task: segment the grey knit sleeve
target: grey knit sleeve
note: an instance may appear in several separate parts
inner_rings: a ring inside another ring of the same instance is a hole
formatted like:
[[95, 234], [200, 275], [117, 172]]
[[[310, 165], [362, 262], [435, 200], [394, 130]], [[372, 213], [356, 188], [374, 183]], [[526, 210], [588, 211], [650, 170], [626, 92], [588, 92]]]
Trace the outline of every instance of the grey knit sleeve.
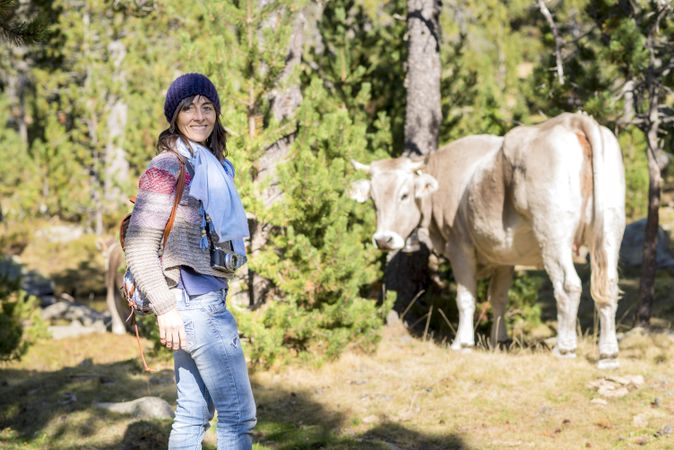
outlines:
[[173, 205], [177, 180], [180, 168], [179, 162], [175, 156], [167, 153], [163, 153], [154, 158], [149, 167], [139, 179], [139, 188], [137, 198], [127, 232], [125, 243], [125, 255], [127, 263], [139, 288], [146, 294], [154, 311], [158, 315], [167, 312], [175, 307], [175, 300], [169, 289], [163, 270], [159, 254], [163, 233]]

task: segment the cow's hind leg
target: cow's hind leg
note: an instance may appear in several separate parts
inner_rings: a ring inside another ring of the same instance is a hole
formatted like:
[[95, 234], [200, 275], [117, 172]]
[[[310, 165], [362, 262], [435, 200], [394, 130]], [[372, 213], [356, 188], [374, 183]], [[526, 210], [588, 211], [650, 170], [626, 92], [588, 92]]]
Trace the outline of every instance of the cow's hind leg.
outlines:
[[449, 245], [448, 254], [451, 264], [454, 277], [457, 284], [457, 291], [456, 302], [459, 315], [459, 324], [456, 337], [451, 346], [452, 350], [459, 350], [465, 348], [471, 348], [475, 345], [473, 322], [475, 310], [477, 284], [476, 280], [477, 266], [473, 250], [464, 248], [451, 248]]
[[493, 315], [492, 319], [493, 321], [490, 336], [490, 344], [494, 347], [500, 343], [505, 343], [508, 339], [508, 335], [505, 320], [505, 315], [508, 299], [508, 291], [512, 283], [513, 270], [513, 266], [503, 266], [496, 269], [490, 281], [489, 290], [489, 300], [492, 306]]
[[599, 359], [596, 366], [601, 369], [613, 369], [619, 367], [618, 356], [618, 345], [615, 328], [615, 316], [617, 308], [617, 302], [611, 302], [613, 303], [601, 304], [595, 303], [599, 312], [600, 324], [599, 351]]
[[553, 352], [560, 357], [574, 358], [577, 345], [576, 325], [578, 309], [582, 287], [581, 281], [574, 268], [571, 250], [570, 246], [557, 246], [553, 248], [544, 245], [543, 252], [543, 259], [545, 268], [552, 282], [557, 308], [557, 325], [558, 331], [557, 342]]

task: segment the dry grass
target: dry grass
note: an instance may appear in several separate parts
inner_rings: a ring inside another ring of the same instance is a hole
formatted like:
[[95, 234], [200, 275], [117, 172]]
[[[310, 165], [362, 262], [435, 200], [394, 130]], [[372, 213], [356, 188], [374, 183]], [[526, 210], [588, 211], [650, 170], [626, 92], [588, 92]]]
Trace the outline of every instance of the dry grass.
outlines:
[[[662, 331], [649, 334], [631, 330], [621, 340], [621, 369], [605, 373], [595, 368], [596, 346], [592, 338], [593, 304], [585, 297], [580, 307], [580, 323], [585, 333], [576, 360], [558, 360], [546, 351], [516, 347], [507, 352], [479, 350], [468, 353], [454, 353], [445, 345], [413, 337], [400, 325], [385, 327], [381, 344], [374, 355], [346, 352], [340, 359], [319, 368], [293, 367], [253, 373], [252, 380], [258, 407], [258, 424], [255, 449], [508, 449], [534, 449], [623, 448], [674, 449], [674, 343], [670, 321], [674, 316], [674, 274], [659, 270], [653, 314]], [[32, 347], [22, 361], [0, 365], [0, 449], [165, 449], [170, 421], [143, 421], [94, 409], [94, 402], [131, 400], [146, 395], [157, 395], [174, 405], [175, 395], [171, 361], [154, 358], [150, 364], [159, 371], [146, 375], [139, 368], [134, 337], [105, 334], [58, 341], [43, 341]], [[52, 269], [63, 281], [63, 286], [80, 286], [80, 279], [101, 264], [94, 256], [94, 242], [83, 238], [77, 258], [59, 256], [73, 265], [53, 264]], [[646, 383], [621, 398], [601, 398], [587, 383], [611, 375], [642, 375]], [[618, 313], [621, 331], [629, 330], [638, 290], [638, 273], [625, 270], [620, 284], [625, 294]], [[549, 287], [543, 287], [545, 321], [554, 318], [554, 305]], [[34, 265], [60, 259], [39, 259], [29, 245], [22, 256]], [[215, 434], [208, 432], [205, 449], [214, 448]], [[77, 299], [87, 298], [90, 290], [79, 287]], [[57, 255], [62, 249], [56, 245], [48, 249]], [[586, 267], [580, 277], [588, 279]]]
[[[401, 448], [452, 448], [451, 442], [455, 448], [528, 448], [545, 449], [574, 448], [629, 448], [641, 444], [648, 448], [665, 448], [674, 446], [672, 436], [655, 437], [658, 431], [674, 422], [674, 342], [670, 335], [632, 336], [625, 339], [622, 367], [610, 375], [643, 375], [647, 383], [623, 398], [607, 400], [606, 406], [590, 402], [599, 396], [586, 386], [589, 382], [608, 374], [595, 368], [591, 362], [594, 346], [583, 340], [577, 360], [558, 360], [545, 351], [512, 353], [477, 351], [457, 354], [442, 346], [413, 339], [401, 328], [387, 328], [382, 345], [374, 357], [350, 354], [318, 370], [292, 368], [280, 373], [260, 373], [255, 376], [258, 400], [265, 409], [287, 413], [290, 420], [307, 422], [311, 418], [329, 417], [339, 434], [389, 442]], [[295, 393], [285, 404], [266, 404], [267, 392], [277, 392], [281, 389]], [[634, 416], [645, 414], [647, 425], [633, 426]], [[311, 410], [293, 406], [293, 400], [300, 396]]]
[[[525, 448], [545, 449], [588, 448], [674, 448], [674, 440], [665, 427], [674, 425], [674, 341], [671, 334], [630, 334], [622, 340], [622, 368], [612, 372], [601, 372], [593, 366], [595, 347], [588, 338], [582, 339], [577, 360], [558, 360], [547, 352], [518, 349], [507, 352], [478, 350], [468, 353], [454, 353], [445, 346], [411, 337], [401, 325], [386, 327], [380, 347], [374, 356], [349, 352], [321, 368], [291, 367], [274, 371], [258, 371], [252, 375], [260, 422], [256, 436], [258, 449], [322, 448], [329, 449], [421, 449], [476, 448], [480, 449]], [[175, 398], [170, 361], [154, 360], [151, 364], [162, 371], [149, 375], [141, 372], [136, 361], [135, 342], [131, 336], [94, 335], [73, 340], [45, 341], [33, 347], [21, 363], [6, 364], [0, 372], [0, 448], [163, 448], [170, 424], [166, 422], [139, 422], [130, 417], [102, 413], [92, 407], [95, 401], [125, 401], [145, 395], [158, 395], [173, 404]], [[622, 398], [605, 399], [606, 404], [591, 403], [600, 396], [587, 386], [589, 382], [608, 375], [643, 375], [645, 383]], [[207, 448], [212, 448], [214, 437], [210, 432]]]

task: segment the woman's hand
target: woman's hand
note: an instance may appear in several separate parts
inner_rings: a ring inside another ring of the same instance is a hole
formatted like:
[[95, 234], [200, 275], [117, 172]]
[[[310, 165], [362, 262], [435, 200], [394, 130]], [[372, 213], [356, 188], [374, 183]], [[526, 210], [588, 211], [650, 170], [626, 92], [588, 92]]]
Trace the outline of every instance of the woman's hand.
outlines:
[[181, 349], [185, 349], [187, 344], [183, 321], [176, 309], [172, 309], [162, 314], [157, 316], [159, 329], [160, 341], [161, 344], [166, 346], [168, 349], [176, 351]]

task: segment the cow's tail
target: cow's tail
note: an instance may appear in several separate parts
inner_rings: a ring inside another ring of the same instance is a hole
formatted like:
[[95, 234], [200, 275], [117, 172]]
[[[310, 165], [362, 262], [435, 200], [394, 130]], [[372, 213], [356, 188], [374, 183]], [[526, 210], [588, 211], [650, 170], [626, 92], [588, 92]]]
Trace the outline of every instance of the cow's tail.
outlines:
[[617, 271], [619, 248], [624, 226], [624, 170], [622, 166], [622, 158], [618, 142], [613, 134], [599, 125], [591, 116], [582, 113], [576, 115], [580, 122], [580, 128], [587, 138], [591, 147], [593, 183], [592, 222], [589, 242], [591, 261], [591, 295], [597, 304], [610, 304], [618, 299]]

